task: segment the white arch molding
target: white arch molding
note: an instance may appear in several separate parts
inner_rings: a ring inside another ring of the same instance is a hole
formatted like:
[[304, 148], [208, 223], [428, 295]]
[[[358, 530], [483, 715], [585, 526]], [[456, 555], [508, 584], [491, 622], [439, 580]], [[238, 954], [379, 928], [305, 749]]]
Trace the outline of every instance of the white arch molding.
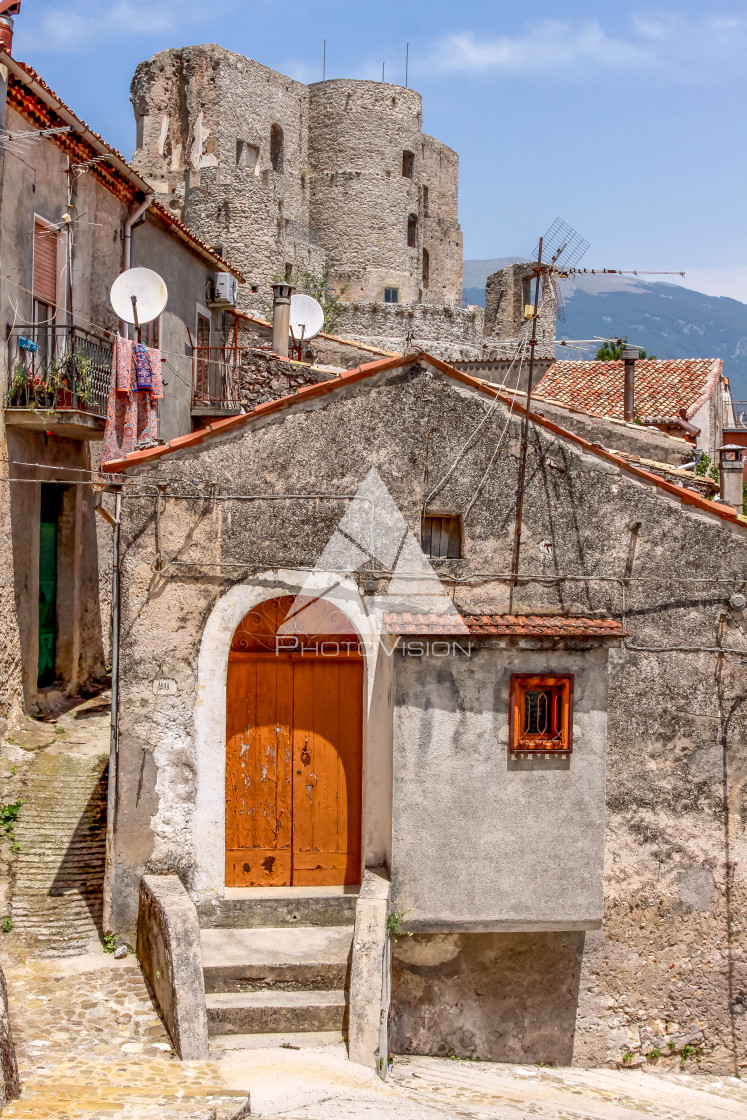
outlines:
[[246, 614], [266, 600], [288, 595], [312, 595], [316, 592], [346, 615], [364, 644], [366, 708], [363, 731], [363, 846], [366, 851], [367, 786], [371, 784], [368, 778], [367, 726], [372, 717], [372, 700], [382, 689], [374, 689], [377, 663], [381, 663], [375, 619], [367, 612], [355, 581], [332, 573], [280, 569], [263, 573], [249, 582], [232, 587], [214, 606], [204, 628], [199, 652], [195, 712], [196, 794], [192, 828], [195, 863], [192, 893], [199, 899], [225, 896], [226, 693], [228, 660], [232, 640], [237, 627]]

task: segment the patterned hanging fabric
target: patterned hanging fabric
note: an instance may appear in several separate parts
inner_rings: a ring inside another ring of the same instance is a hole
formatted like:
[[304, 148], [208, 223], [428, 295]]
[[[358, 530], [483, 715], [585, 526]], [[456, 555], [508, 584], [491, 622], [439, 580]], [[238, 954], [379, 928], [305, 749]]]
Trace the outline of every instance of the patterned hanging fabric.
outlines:
[[119, 459], [135, 450], [138, 443], [159, 443], [158, 432], [157, 400], [163, 397], [160, 352], [117, 335], [113, 349], [111, 382], [101, 460], [102, 464]]

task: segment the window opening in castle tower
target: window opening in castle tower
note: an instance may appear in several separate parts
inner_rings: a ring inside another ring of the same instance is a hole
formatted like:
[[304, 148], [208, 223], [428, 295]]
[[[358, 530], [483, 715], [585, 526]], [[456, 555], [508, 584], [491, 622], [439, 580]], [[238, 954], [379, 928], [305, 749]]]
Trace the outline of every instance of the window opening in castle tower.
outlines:
[[285, 262], [284, 275], [285, 281], [288, 283], [292, 282], [293, 266], [292, 262]]
[[429, 252], [425, 249], [423, 249], [422, 260], [422, 280], [423, 288], [426, 289], [429, 287], [430, 268]]
[[399, 289], [395, 287], [385, 287], [384, 292], [384, 303], [399, 303]]
[[407, 228], [407, 243], [408, 247], [416, 247], [417, 243], [417, 216], [413, 214], [408, 215]]
[[[533, 277], [524, 277], [522, 281], [522, 303], [526, 313], [526, 309], [531, 307], [533, 313], [534, 297]], [[539, 295], [541, 298], [541, 283]]]
[[414, 155], [411, 151], [403, 150], [402, 167], [402, 176], [408, 178], [412, 179], [414, 172]]
[[283, 132], [281, 127], [277, 124], [273, 124], [271, 128], [270, 145], [270, 157], [273, 171], [282, 172], [283, 168]]
[[427, 186], [423, 186], [422, 190], [423, 192], [423, 214], [425, 217], [429, 216], [429, 189]]

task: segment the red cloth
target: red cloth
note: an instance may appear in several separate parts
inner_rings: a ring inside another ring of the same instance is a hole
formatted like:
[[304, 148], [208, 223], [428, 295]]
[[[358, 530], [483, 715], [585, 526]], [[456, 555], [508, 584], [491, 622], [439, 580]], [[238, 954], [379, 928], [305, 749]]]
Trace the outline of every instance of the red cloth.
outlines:
[[158, 440], [157, 400], [163, 397], [160, 351], [153, 349], [146, 350], [152, 373], [151, 390], [138, 390], [134, 357], [135, 342], [117, 335], [113, 349], [111, 382], [102, 452], [102, 463], [118, 459], [135, 450], [139, 440]]

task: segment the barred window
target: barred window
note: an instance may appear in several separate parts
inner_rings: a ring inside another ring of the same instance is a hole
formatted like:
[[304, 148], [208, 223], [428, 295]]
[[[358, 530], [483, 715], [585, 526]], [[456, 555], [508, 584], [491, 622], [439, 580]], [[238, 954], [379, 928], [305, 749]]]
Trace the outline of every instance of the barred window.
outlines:
[[549, 751], [570, 753], [572, 748], [573, 675], [554, 676], [513, 674], [511, 680], [510, 733], [511, 750], [516, 751]]

